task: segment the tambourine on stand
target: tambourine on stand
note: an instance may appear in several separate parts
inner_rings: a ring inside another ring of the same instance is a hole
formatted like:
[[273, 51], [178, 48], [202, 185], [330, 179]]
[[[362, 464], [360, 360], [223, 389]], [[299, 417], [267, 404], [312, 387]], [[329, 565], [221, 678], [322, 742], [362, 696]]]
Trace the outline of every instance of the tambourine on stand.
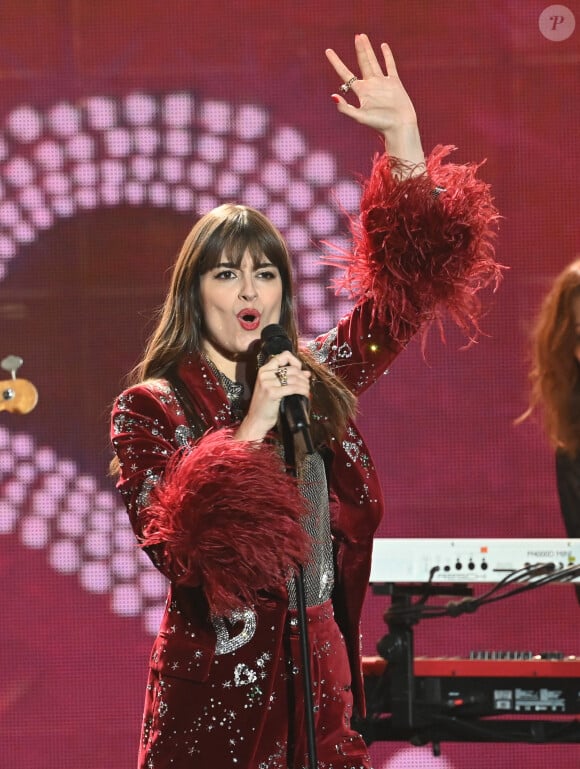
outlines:
[[26, 414], [33, 410], [37, 404], [38, 400], [38, 392], [36, 388], [30, 381], [16, 377], [16, 373], [22, 364], [24, 359], [14, 355], [9, 355], [0, 362], [0, 367], [11, 374], [11, 378], [4, 381], [0, 381], [0, 411], [5, 410], [15, 413], [22, 414]]

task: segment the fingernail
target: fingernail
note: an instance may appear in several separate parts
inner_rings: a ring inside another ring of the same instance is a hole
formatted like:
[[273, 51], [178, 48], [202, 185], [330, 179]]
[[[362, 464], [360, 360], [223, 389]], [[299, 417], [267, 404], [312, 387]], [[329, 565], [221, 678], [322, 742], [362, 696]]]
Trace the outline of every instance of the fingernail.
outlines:
[[340, 101], [338, 95], [334, 94], [331, 97], [331, 98], [335, 103], [339, 103]]

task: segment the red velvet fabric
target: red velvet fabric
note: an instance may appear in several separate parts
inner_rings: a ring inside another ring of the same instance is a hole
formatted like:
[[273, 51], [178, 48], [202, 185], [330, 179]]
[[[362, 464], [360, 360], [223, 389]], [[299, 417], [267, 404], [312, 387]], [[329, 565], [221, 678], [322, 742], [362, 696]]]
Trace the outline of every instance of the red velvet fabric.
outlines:
[[[153, 663], [148, 684], [144, 720], [147, 726], [141, 748], [139, 766], [148, 767], [147, 759], [151, 758], [153, 767], [212, 765], [216, 769], [232, 766], [278, 769], [301, 769], [307, 765], [308, 745], [305, 721], [303, 668], [299, 632], [295, 623], [295, 612], [286, 617], [286, 631], [276, 644], [271, 634], [272, 645], [267, 647], [247, 645], [234, 654], [216, 657], [211, 666], [211, 676], [218, 682], [206, 696], [207, 689], [194, 676], [188, 677], [171, 670], [171, 665]], [[318, 766], [334, 769], [370, 769], [370, 760], [363, 739], [348, 724], [352, 710], [351, 673], [344, 640], [333, 617], [331, 601], [320, 606], [307, 609], [313, 690], [312, 695]], [[262, 619], [274, 622], [273, 603], [263, 607]], [[263, 702], [269, 702], [267, 721], [258, 718]], [[203, 760], [205, 756], [212, 757], [211, 763]]]

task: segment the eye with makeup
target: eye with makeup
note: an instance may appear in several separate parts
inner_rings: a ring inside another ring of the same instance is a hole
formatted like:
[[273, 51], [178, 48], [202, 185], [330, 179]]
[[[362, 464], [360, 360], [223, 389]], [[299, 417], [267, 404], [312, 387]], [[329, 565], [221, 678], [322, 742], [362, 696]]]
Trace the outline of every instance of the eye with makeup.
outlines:
[[235, 270], [228, 268], [217, 268], [213, 273], [214, 279], [221, 280], [229, 280], [234, 279], [238, 276]]
[[260, 267], [256, 272], [256, 277], [265, 280], [273, 280], [279, 277], [279, 272], [277, 268], [272, 265], [269, 265], [264, 267]]
[[[277, 268], [272, 265], [265, 266], [255, 270], [255, 277], [261, 280], [267, 281], [276, 280], [279, 276], [279, 272]], [[212, 276], [214, 279], [223, 281], [236, 279], [239, 273], [238, 269], [226, 267], [218, 267], [213, 271]]]

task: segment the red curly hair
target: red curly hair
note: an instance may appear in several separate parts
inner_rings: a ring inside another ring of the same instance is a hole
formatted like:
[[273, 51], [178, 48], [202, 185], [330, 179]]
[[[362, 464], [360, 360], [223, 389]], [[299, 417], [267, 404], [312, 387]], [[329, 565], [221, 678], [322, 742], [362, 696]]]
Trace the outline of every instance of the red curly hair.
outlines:
[[577, 455], [580, 451], [580, 367], [576, 354], [580, 341], [574, 311], [574, 302], [580, 295], [580, 257], [567, 266], [555, 279], [550, 290], [544, 298], [532, 334], [532, 366], [529, 376], [531, 384], [530, 407], [524, 418], [536, 408], [540, 408], [543, 414], [546, 432], [553, 446], [571, 455]]

